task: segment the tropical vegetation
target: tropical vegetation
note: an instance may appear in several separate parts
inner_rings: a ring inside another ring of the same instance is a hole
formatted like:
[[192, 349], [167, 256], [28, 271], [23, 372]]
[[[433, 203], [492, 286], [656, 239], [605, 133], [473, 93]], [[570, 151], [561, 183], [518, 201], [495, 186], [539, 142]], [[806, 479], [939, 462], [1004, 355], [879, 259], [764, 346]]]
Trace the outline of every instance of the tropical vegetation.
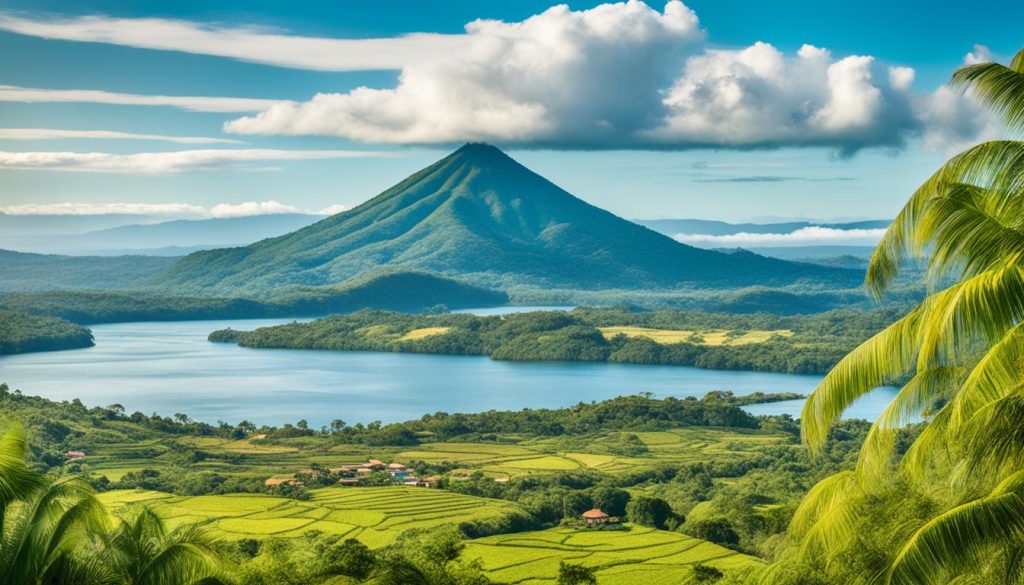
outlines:
[[[877, 583], [912, 584], [1024, 582], [1024, 558], [1021, 554], [1024, 530], [1024, 436], [1021, 432], [1024, 398], [1021, 381], [1024, 332], [1024, 141], [998, 140], [976, 145], [950, 159], [913, 194], [875, 251], [867, 272], [867, 287], [881, 296], [909, 257], [924, 259], [932, 293], [904, 316], [854, 350], [832, 370], [807, 401], [801, 421], [804, 442], [815, 452], [824, 448], [830, 426], [852, 402], [879, 384], [902, 377], [906, 383], [869, 431], [855, 468], [835, 474], [816, 485], [801, 504], [788, 531], [791, 541], [767, 576], [768, 581], [788, 583]], [[955, 73], [951, 84], [966, 89], [1003, 121], [1013, 134], [1024, 130], [1024, 54], [1021, 50], [1008, 65], [987, 63], [965, 66]], [[920, 418], [928, 423], [913, 441], [899, 441], [898, 428]]]

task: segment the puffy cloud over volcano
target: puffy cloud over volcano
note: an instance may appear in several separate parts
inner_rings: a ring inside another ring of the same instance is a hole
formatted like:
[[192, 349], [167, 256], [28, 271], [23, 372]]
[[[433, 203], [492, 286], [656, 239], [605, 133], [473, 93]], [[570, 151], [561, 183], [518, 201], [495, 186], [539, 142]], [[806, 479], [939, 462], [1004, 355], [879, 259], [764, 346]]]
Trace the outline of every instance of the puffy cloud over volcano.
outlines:
[[[578, 11], [560, 5], [520, 22], [478, 20], [466, 26], [468, 41], [460, 55], [405, 65], [395, 88], [386, 89], [359, 88], [346, 93], [322, 93], [305, 102], [282, 102], [260, 113], [227, 122], [225, 130], [238, 134], [331, 135], [365, 142], [426, 144], [478, 140], [534, 147], [676, 149], [702, 147], [754, 148], [784, 146], [827, 146], [848, 153], [867, 147], [900, 147], [910, 138], [925, 137], [927, 146], [941, 148], [945, 142], [961, 143], [991, 132], [992, 122], [964, 97], [944, 89], [932, 95], [913, 92], [914, 69], [883, 64], [871, 56], [833, 56], [828, 50], [807, 45], [791, 56], [762, 41], [742, 49], [708, 49], [696, 14], [678, 0], [669, 1], [661, 12], [637, 0]], [[951, 111], [966, 113], [952, 120]]]

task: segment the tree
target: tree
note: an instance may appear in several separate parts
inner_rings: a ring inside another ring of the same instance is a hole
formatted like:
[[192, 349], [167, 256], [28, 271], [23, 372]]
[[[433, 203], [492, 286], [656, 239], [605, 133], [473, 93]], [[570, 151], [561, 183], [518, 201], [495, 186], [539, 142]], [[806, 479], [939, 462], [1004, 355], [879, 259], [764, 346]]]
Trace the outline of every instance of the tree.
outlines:
[[[1024, 351], [1024, 141], [999, 139], [974, 146], [950, 159], [913, 194], [877, 247], [867, 272], [866, 285], [876, 296], [885, 293], [911, 256], [926, 261], [930, 295], [907, 314], [844, 357], [807, 400], [801, 419], [803, 440], [814, 452], [824, 447], [830, 427], [856, 399], [880, 385], [903, 378], [908, 380], [872, 427], [860, 454], [857, 470], [829, 477], [811, 490], [790, 524], [790, 535], [801, 542], [802, 551], [833, 559], [841, 550], [856, 551], [864, 535], [855, 526], [868, 501], [892, 481], [897, 430], [917, 416], [928, 417], [928, 424], [900, 458], [896, 470], [911, 492], [929, 490], [934, 509], [923, 510], [910, 533], [895, 525], [871, 527], [876, 531], [889, 530], [892, 538], [880, 569], [887, 584], [949, 583], [968, 575], [981, 582], [1015, 582], [1021, 572], [1019, 536], [1024, 529], [1024, 426], [1024, 386], [1020, 382]], [[984, 63], [963, 67], [954, 74], [951, 84], [967, 90], [1003, 120], [1010, 132], [1024, 131], [1024, 49], [1007, 65]], [[1005, 567], [1001, 575], [988, 574], [992, 567]]]
[[695, 537], [721, 545], [728, 546], [735, 546], [739, 544], [740, 538], [738, 534], [729, 521], [725, 518], [715, 518], [698, 521], [694, 525], [692, 531]]
[[593, 489], [591, 496], [594, 507], [600, 509], [611, 516], [622, 516], [626, 514], [626, 509], [631, 497], [628, 491], [617, 488], [605, 486], [600, 486]]
[[638, 496], [631, 499], [626, 507], [626, 515], [629, 521], [636, 524], [662, 529], [666, 528], [666, 522], [675, 517], [670, 505], [666, 501], [659, 498]]
[[560, 561], [557, 581], [557, 585], [596, 585], [597, 581], [594, 569], [578, 564]]
[[26, 443], [21, 428], [13, 428], [0, 436], [0, 585], [30, 585], [48, 583], [87, 583], [99, 580], [103, 569], [90, 563], [79, 554], [87, 543], [85, 536], [90, 533], [99, 533], [105, 526], [107, 515], [84, 482], [69, 477], [49, 484], [43, 476], [30, 470], [25, 463]]
[[195, 526], [187, 525], [170, 532], [161, 518], [147, 508], [141, 508], [128, 517], [119, 520], [118, 525], [105, 540], [109, 543], [104, 559], [104, 564], [119, 576], [119, 582], [129, 585], [215, 585], [226, 582], [225, 572], [221, 566], [221, 562], [213, 548], [213, 541]]

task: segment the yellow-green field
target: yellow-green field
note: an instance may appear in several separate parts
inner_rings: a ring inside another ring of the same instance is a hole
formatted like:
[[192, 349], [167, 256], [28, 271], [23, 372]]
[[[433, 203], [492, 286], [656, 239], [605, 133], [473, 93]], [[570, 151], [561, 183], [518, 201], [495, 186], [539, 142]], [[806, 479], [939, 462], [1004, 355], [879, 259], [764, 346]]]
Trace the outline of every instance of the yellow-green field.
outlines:
[[435, 463], [452, 462], [465, 466], [466, 471], [479, 470], [492, 477], [511, 477], [537, 473], [588, 468], [614, 473], [658, 465], [665, 462], [689, 463], [711, 460], [733, 460], [753, 455], [766, 447], [783, 443], [787, 440], [784, 436], [737, 429], [698, 428], [694, 427], [655, 432], [632, 432], [647, 446], [648, 452], [638, 457], [628, 457], [611, 454], [608, 447], [619, 439], [620, 432], [601, 433], [570, 440], [559, 437], [525, 440], [514, 445], [477, 443], [427, 443], [410, 450], [398, 452], [395, 457], [402, 461], [419, 460]]
[[498, 582], [531, 585], [551, 584], [555, 581], [561, 560], [597, 568], [598, 583], [602, 585], [677, 585], [692, 582], [692, 565], [699, 563], [715, 567], [724, 572], [751, 571], [762, 564], [759, 560], [708, 542], [677, 533], [633, 526], [627, 531], [595, 531], [566, 528], [494, 536], [471, 541], [467, 544], [465, 558], [479, 558], [491, 578]]
[[790, 330], [753, 330], [742, 332], [733, 332], [726, 330], [709, 330], [703, 331], [662, 329], [628, 326], [613, 326], [599, 328], [606, 339], [610, 339], [620, 334], [629, 337], [644, 337], [652, 340], [660, 344], [670, 344], [688, 342], [711, 346], [735, 346], [762, 343], [776, 337], [790, 337], [795, 333]]
[[398, 339], [402, 341], [408, 341], [421, 339], [432, 336], [444, 334], [449, 331], [450, 327], [428, 327], [426, 328], [415, 329], [408, 332]]
[[261, 494], [235, 494], [186, 497], [145, 490], [116, 490], [100, 494], [99, 498], [114, 511], [135, 505], [145, 505], [166, 520], [170, 526], [199, 522], [215, 535], [231, 540], [246, 538], [295, 537], [311, 531], [341, 535], [358, 539], [371, 547], [386, 546], [405, 530], [430, 527], [470, 520], [500, 517], [518, 510], [514, 503], [457, 494], [441, 490], [395, 486], [391, 487], [343, 487], [312, 490], [312, 500], [303, 501]]

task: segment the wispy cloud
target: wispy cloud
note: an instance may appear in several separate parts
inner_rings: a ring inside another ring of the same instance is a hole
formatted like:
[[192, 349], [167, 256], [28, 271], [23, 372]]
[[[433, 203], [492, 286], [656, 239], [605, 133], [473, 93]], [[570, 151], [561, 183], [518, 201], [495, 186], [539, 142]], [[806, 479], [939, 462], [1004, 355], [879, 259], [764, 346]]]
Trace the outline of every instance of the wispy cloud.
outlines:
[[269, 170], [265, 167], [251, 166], [254, 162], [274, 161], [316, 160], [350, 158], [388, 157], [397, 154], [388, 152], [343, 150], [281, 150], [269, 149], [215, 150], [211, 149], [127, 154], [118, 154], [99, 152], [16, 152], [0, 151], [0, 168], [38, 170], [94, 172], [136, 174], [165, 174], [192, 171], [239, 170], [248, 171]]
[[815, 226], [809, 226], [787, 233], [751, 233], [745, 232], [729, 235], [683, 234], [675, 234], [674, 239], [683, 243], [705, 247], [738, 247], [783, 246], [836, 245], [876, 245], [884, 234], [886, 229], [840, 229]]
[[36, 215], [68, 215], [81, 216], [104, 215], [133, 215], [189, 218], [226, 218], [298, 213], [317, 215], [331, 215], [347, 210], [347, 206], [339, 204], [332, 205], [318, 211], [311, 211], [273, 200], [235, 203], [220, 203], [209, 207], [187, 203], [74, 203], [70, 202], [46, 204], [27, 204], [0, 206], [0, 214], [21, 216]]
[[223, 138], [184, 136], [174, 136], [130, 133], [114, 131], [25, 128], [0, 128], [0, 140], [38, 140], [61, 139], [112, 139], [162, 141], [185, 144], [244, 144], [244, 141]]
[[143, 95], [86, 89], [47, 89], [0, 85], [0, 101], [33, 103], [38, 102], [91, 103], [119, 105], [168, 106], [196, 112], [231, 113], [260, 112], [282, 101], [267, 99], [224, 97]]
[[49, 39], [103, 43], [141, 48], [210, 55], [282, 67], [327, 71], [396, 70], [414, 63], [454, 56], [465, 48], [467, 36], [420, 33], [388, 38], [343, 39], [301, 36], [266, 27], [244, 26], [229, 27], [216, 24], [157, 18], [114, 18], [103, 16], [85, 16], [70, 18], [22, 14], [0, 13], [0, 30]]
[[784, 182], [840, 182], [855, 181], [858, 179], [851, 177], [835, 177], [817, 178], [794, 176], [754, 175], [747, 176], [718, 177], [706, 178], [699, 178], [693, 179], [694, 182], [705, 183], [761, 183]]

